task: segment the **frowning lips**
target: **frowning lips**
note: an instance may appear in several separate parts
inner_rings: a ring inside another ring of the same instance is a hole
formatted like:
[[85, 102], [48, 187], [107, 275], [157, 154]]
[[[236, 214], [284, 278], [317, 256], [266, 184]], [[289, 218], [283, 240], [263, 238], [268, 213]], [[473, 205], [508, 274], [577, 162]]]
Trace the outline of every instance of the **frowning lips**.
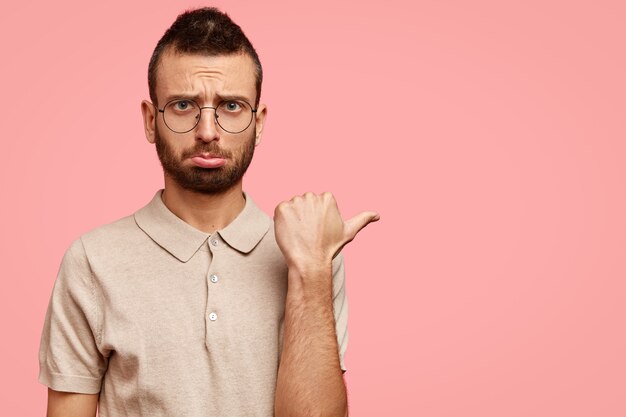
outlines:
[[231, 153], [225, 150], [220, 149], [216, 144], [210, 143], [212, 144], [204, 144], [204, 146], [193, 149], [183, 153], [182, 158], [183, 159], [198, 157], [206, 159], [216, 158], [227, 159], [232, 157]]

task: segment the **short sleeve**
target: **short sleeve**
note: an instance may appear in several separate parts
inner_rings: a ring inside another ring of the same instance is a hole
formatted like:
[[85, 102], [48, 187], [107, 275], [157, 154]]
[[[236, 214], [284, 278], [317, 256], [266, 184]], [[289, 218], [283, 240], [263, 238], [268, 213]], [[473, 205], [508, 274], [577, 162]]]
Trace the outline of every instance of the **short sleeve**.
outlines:
[[92, 394], [99, 393], [102, 379], [107, 367], [107, 361], [97, 348], [100, 340], [101, 319], [92, 272], [81, 239], [76, 239], [65, 253], [57, 277], [48, 306], [41, 339], [39, 355], [40, 372], [38, 381], [56, 391]]
[[348, 304], [345, 287], [345, 275], [343, 254], [341, 253], [334, 258], [332, 265], [333, 281], [333, 307], [339, 352], [340, 366], [342, 371], [346, 371], [344, 360], [345, 353], [347, 348], [348, 340], [348, 332], [347, 328], [348, 322]]

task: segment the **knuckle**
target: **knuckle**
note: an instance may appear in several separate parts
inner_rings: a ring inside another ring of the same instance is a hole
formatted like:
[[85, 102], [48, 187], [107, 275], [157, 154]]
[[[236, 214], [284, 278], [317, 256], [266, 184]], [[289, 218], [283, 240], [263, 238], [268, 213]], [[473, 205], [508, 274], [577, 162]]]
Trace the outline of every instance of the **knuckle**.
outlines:
[[276, 212], [280, 212], [285, 210], [289, 204], [290, 203], [286, 201], [282, 201], [276, 206], [275, 211]]
[[327, 204], [331, 204], [329, 205], [336, 204], [336, 201], [333, 194], [330, 192], [324, 192], [322, 195], [323, 201]]

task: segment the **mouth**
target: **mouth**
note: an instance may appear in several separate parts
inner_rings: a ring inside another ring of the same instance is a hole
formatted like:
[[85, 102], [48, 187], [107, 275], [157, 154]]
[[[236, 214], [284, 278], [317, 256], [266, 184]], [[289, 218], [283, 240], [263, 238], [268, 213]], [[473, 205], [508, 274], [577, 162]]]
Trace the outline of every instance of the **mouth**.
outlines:
[[203, 168], [219, 168], [225, 164], [225, 158], [219, 155], [212, 153], [206, 152], [202, 152], [194, 155], [189, 158], [196, 166]]

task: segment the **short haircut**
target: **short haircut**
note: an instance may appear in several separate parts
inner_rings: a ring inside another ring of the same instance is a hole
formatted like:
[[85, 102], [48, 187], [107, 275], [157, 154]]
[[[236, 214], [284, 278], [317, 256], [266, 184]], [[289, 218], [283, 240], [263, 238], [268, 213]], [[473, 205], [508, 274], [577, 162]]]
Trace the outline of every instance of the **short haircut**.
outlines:
[[263, 74], [260, 61], [254, 48], [239, 26], [231, 20], [229, 16], [215, 8], [206, 7], [193, 10], [189, 10], [179, 15], [175, 21], [158, 42], [151, 57], [148, 69], [148, 83], [150, 97], [153, 103], [157, 104], [156, 87], [157, 71], [161, 55], [170, 48], [173, 52], [181, 53], [196, 54], [212, 56], [242, 53], [251, 57], [255, 65], [256, 87], [256, 93], [255, 108], [259, 104]]

